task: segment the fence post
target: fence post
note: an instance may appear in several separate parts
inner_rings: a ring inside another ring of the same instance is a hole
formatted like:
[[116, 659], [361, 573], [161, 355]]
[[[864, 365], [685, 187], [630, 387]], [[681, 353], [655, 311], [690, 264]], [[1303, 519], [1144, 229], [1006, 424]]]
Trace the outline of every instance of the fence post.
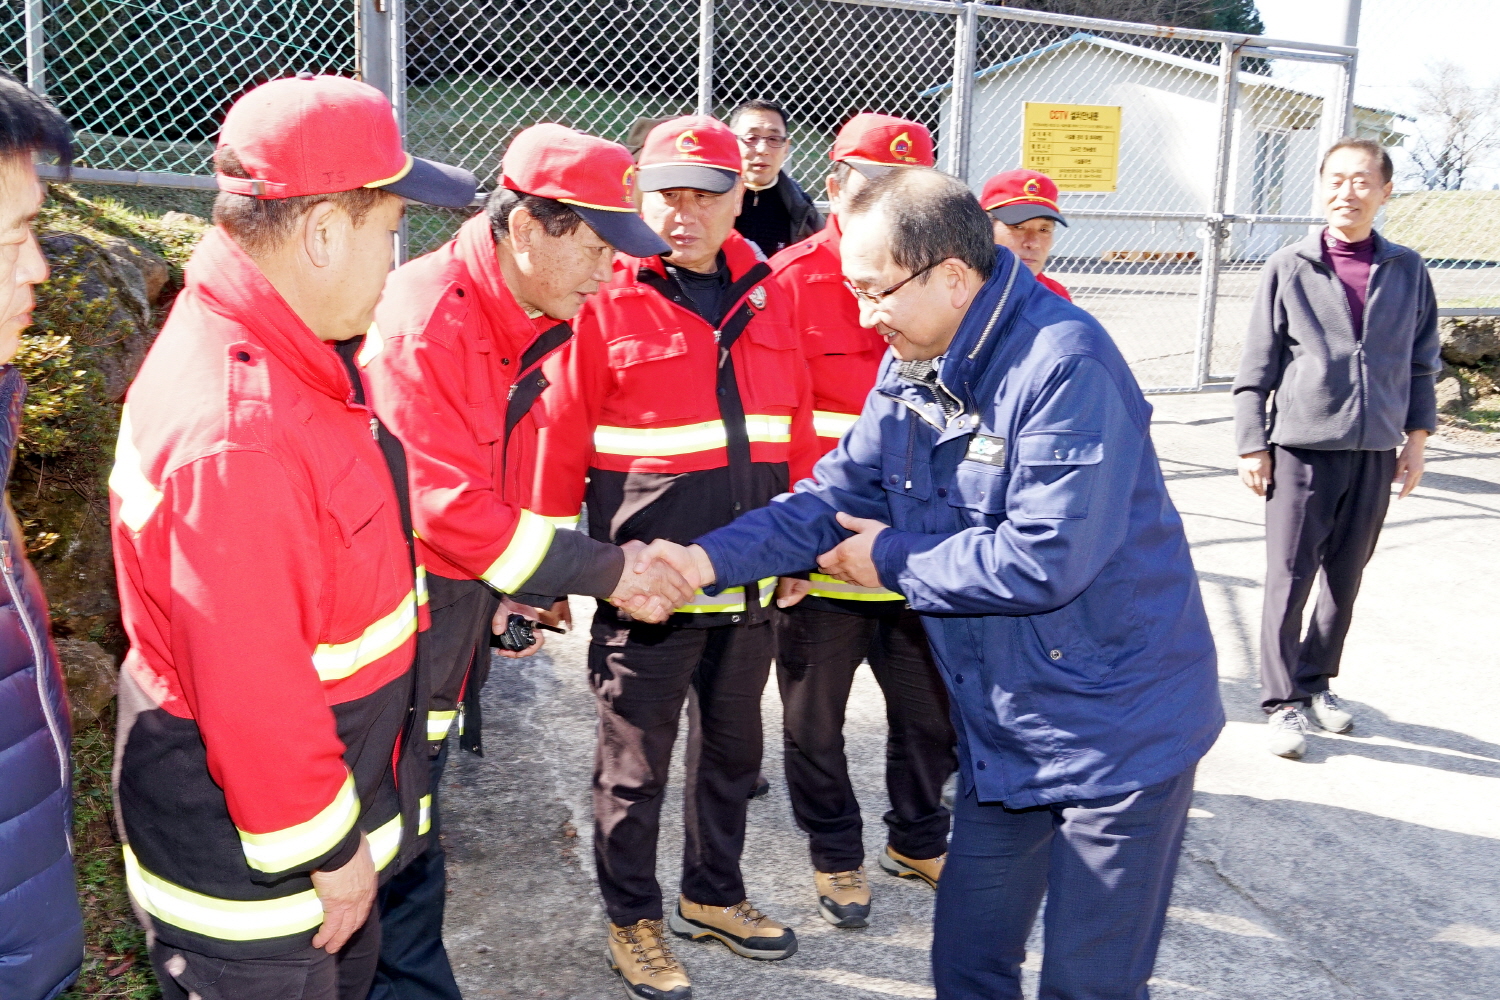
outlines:
[[714, 110], [713, 88], [714, 48], [714, 0], [700, 0], [699, 35], [699, 65], [697, 113], [703, 115], [712, 115]]
[[1218, 105], [1219, 117], [1217, 135], [1214, 185], [1206, 220], [1201, 278], [1199, 330], [1194, 356], [1194, 387], [1202, 389], [1209, 381], [1221, 258], [1227, 233], [1223, 218], [1226, 211], [1234, 130], [1234, 118], [1238, 87], [1237, 75], [1239, 59], [1237, 43], [1221, 42]]
[[44, 24], [45, 12], [45, 0], [25, 0], [24, 20], [25, 40], [25, 60], [28, 87], [37, 95], [46, 95], [45, 32]]
[[[384, 93], [392, 103], [400, 133], [404, 138], [406, 105], [405, 88], [404, 0], [354, 0], [355, 23], [356, 65], [360, 78]], [[398, 264], [405, 261], [407, 242], [407, 222], [404, 216], [395, 237], [395, 258]]]
[[971, 2], [962, 4], [955, 21], [953, 82], [948, 142], [947, 172], [967, 182], [972, 129], [972, 103], [977, 45], [978, 21], [977, 4]]

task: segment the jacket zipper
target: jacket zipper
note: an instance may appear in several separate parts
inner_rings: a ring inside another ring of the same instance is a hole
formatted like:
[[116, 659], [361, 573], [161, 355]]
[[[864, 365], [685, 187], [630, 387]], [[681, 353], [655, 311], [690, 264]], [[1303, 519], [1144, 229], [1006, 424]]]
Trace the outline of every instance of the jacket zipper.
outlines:
[[910, 476], [911, 472], [915, 441], [915, 422], [909, 422], [908, 442], [905, 460], [905, 467], [904, 474], [905, 484], [904, 488], [907, 490], [912, 490], [912, 482]]
[[1360, 416], [1359, 447], [1362, 451], [1367, 436], [1368, 424], [1368, 401], [1366, 352], [1364, 350], [1364, 340], [1369, 331], [1369, 304], [1376, 276], [1381, 262], [1377, 260], [1372, 262], [1366, 286], [1366, 296], [1361, 318], [1362, 324], [1360, 336], [1356, 341], [1356, 348], [1359, 370], [1359, 394]]
[[[46, 678], [48, 672], [48, 661], [37, 630], [24, 604], [13, 574], [12, 545], [9, 539], [0, 538], [0, 557], [8, 593], [26, 632], [31, 647], [39, 697], [58, 759], [60, 782], [65, 789], [69, 787], [68, 759], [57, 718], [48, 696]], [[73, 840], [70, 828], [65, 830], [70, 856], [73, 854]]]

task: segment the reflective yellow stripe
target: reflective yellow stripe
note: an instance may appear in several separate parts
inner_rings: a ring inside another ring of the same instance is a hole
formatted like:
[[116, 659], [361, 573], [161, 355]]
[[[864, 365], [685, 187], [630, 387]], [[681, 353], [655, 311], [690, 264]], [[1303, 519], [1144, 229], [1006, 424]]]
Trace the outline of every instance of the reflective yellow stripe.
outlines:
[[839, 412], [817, 410], [813, 411], [813, 423], [815, 434], [820, 437], [841, 438], [858, 421], [858, 416]]
[[[415, 588], [403, 596], [396, 608], [366, 628], [357, 639], [337, 644], [318, 644], [312, 656], [312, 661], [320, 679], [325, 682], [347, 678], [365, 666], [389, 654], [401, 646], [417, 629], [418, 592]], [[421, 585], [425, 591], [425, 578]]]
[[136, 904], [156, 918], [176, 927], [218, 940], [249, 941], [289, 936], [317, 928], [323, 921], [323, 909], [315, 891], [310, 889], [277, 899], [250, 901], [221, 899], [192, 891], [153, 874], [140, 866], [130, 847], [125, 845], [123, 852], [128, 891]]
[[418, 606], [426, 605], [429, 600], [427, 580], [427, 572], [424, 564], [417, 564], [415, 572], [415, 588]]
[[810, 581], [812, 585], [808, 593], [812, 596], [845, 600], [868, 601], [899, 601], [904, 599], [902, 594], [890, 591], [882, 587], [867, 588], [843, 582], [822, 574], [810, 573]]
[[[717, 596], [709, 596], [698, 590], [691, 601], [675, 610], [682, 613], [732, 613], [745, 611], [744, 589], [741, 585], [725, 589]], [[760, 606], [764, 607], [768, 605], [775, 591], [776, 577], [771, 577], [760, 580], [759, 593]]]
[[347, 775], [345, 781], [332, 801], [312, 819], [282, 830], [266, 833], [254, 833], [238, 830], [247, 865], [258, 870], [271, 873], [287, 871], [309, 863], [336, 848], [353, 826], [359, 812], [359, 801], [352, 775]]
[[569, 517], [538, 515], [542, 517], [558, 529], [575, 530], [580, 522], [580, 516], [576, 515]]
[[[713, 420], [694, 424], [657, 428], [636, 428], [597, 426], [594, 433], [594, 447], [597, 453], [635, 457], [665, 457], [694, 453], [727, 447], [727, 433], [721, 420]], [[754, 443], [785, 443], [790, 441], [791, 416], [750, 414], [744, 417], [748, 439]]]
[[594, 434], [594, 447], [597, 453], [649, 457], [667, 456], [692, 453], [726, 447], [727, 439], [722, 420], [714, 420], [694, 424], [660, 428], [631, 428], [597, 425]]
[[445, 738], [458, 713], [455, 709], [448, 711], [429, 711], [427, 719], [427, 739], [434, 741], [440, 741]]
[[115, 460], [107, 485], [121, 500], [118, 512], [120, 519], [134, 532], [139, 532], [161, 501], [163, 495], [147, 478], [143, 469], [142, 458], [134, 442], [128, 405], [122, 409], [120, 426], [115, 453]]
[[786, 443], [790, 441], [791, 416], [747, 415], [745, 419], [748, 440], [753, 443]]
[[420, 798], [419, 803], [419, 825], [418, 836], [426, 835], [430, 830], [431, 810], [432, 796], [429, 794]]
[[483, 574], [483, 579], [497, 591], [508, 594], [517, 590], [536, 571], [553, 540], [555, 528], [548, 520], [527, 510], [522, 510], [513, 537], [503, 553]]
[[376, 870], [381, 871], [395, 859], [400, 847], [402, 828], [402, 821], [399, 814], [366, 835]]

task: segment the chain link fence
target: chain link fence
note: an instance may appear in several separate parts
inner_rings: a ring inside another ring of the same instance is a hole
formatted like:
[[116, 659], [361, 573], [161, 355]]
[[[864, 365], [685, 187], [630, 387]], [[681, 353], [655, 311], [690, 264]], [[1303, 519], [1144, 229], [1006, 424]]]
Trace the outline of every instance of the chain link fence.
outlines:
[[[1387, 110], [1350, 107], [1354, 49], [1096, 20], [947, 0], [6, 0], [0, 0], [0, 64], [52, 97], [79, 130], [80, 180], [212, 187], [209, 158], [218, 123], [235, 97], [262, 81], [302, 70], [361, 75], [391, 94], [413, 153], [464, 165], [492, 184], [503, 149], [520, 128], [554, 120], [623, 142], [647, 122], [697, 110], [724, 116], [743, 99], [768, 96], [789, 107], [794, 144], [787, 168], [808, 191], [821, 193], [833, 135], [857, 111], [882, 111], [923, 121], [939, 140], [939, 166], [979, 186], [996, 171], [1037, 164], [1063, 183], [1062, 208], [1072, 224], [1060, 233], [1049, 269], [1111, 330], [1146, 388], [1191, 392], [1225, 382], [1234, 370], [1260, 263], [1274, 250], [1304, 237], [1321, 219], [1313, 199], [1317, 157], [1328, 141], [1349, 131], [1399, 143], [1411, 122]], [[1489, 264], [1488, 231], [1461, 217], [1435, 227], [1430, 217], [1453, 209], [1417, 198], [1395, 201], [1386, 221], [1392, 239], [1422, 237], [1443, 305], [1458, 309], [1500, 307], [1500, 269]], [[422, 253], [448, 239], [466, 213], [419, 209], [408, 218], [407, 252]], [[1049, 125], [1033, 115], [1065, 115]]]

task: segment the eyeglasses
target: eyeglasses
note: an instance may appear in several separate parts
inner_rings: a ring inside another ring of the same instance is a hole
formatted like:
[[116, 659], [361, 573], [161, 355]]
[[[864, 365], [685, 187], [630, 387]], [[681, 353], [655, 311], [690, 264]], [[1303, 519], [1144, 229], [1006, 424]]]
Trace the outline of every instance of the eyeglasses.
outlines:
[[845, 286], [858, 300], [872, 304], [878, 304], [886, 298], [899, 291], [902, 287], [936, 267], [940, 261], [929, 265], [914, 273], [907, 278], [881, 291], [875, 292], [870, 292], [857, 288], [846, 277], [844, 281]]
[[740, 143], [749, 148], [754, 148], [762, 145], [769, 149], [780, 149], [785, 147], [790, 140], [790, 136], [766, 136], [750, 134], [736, 135]]

